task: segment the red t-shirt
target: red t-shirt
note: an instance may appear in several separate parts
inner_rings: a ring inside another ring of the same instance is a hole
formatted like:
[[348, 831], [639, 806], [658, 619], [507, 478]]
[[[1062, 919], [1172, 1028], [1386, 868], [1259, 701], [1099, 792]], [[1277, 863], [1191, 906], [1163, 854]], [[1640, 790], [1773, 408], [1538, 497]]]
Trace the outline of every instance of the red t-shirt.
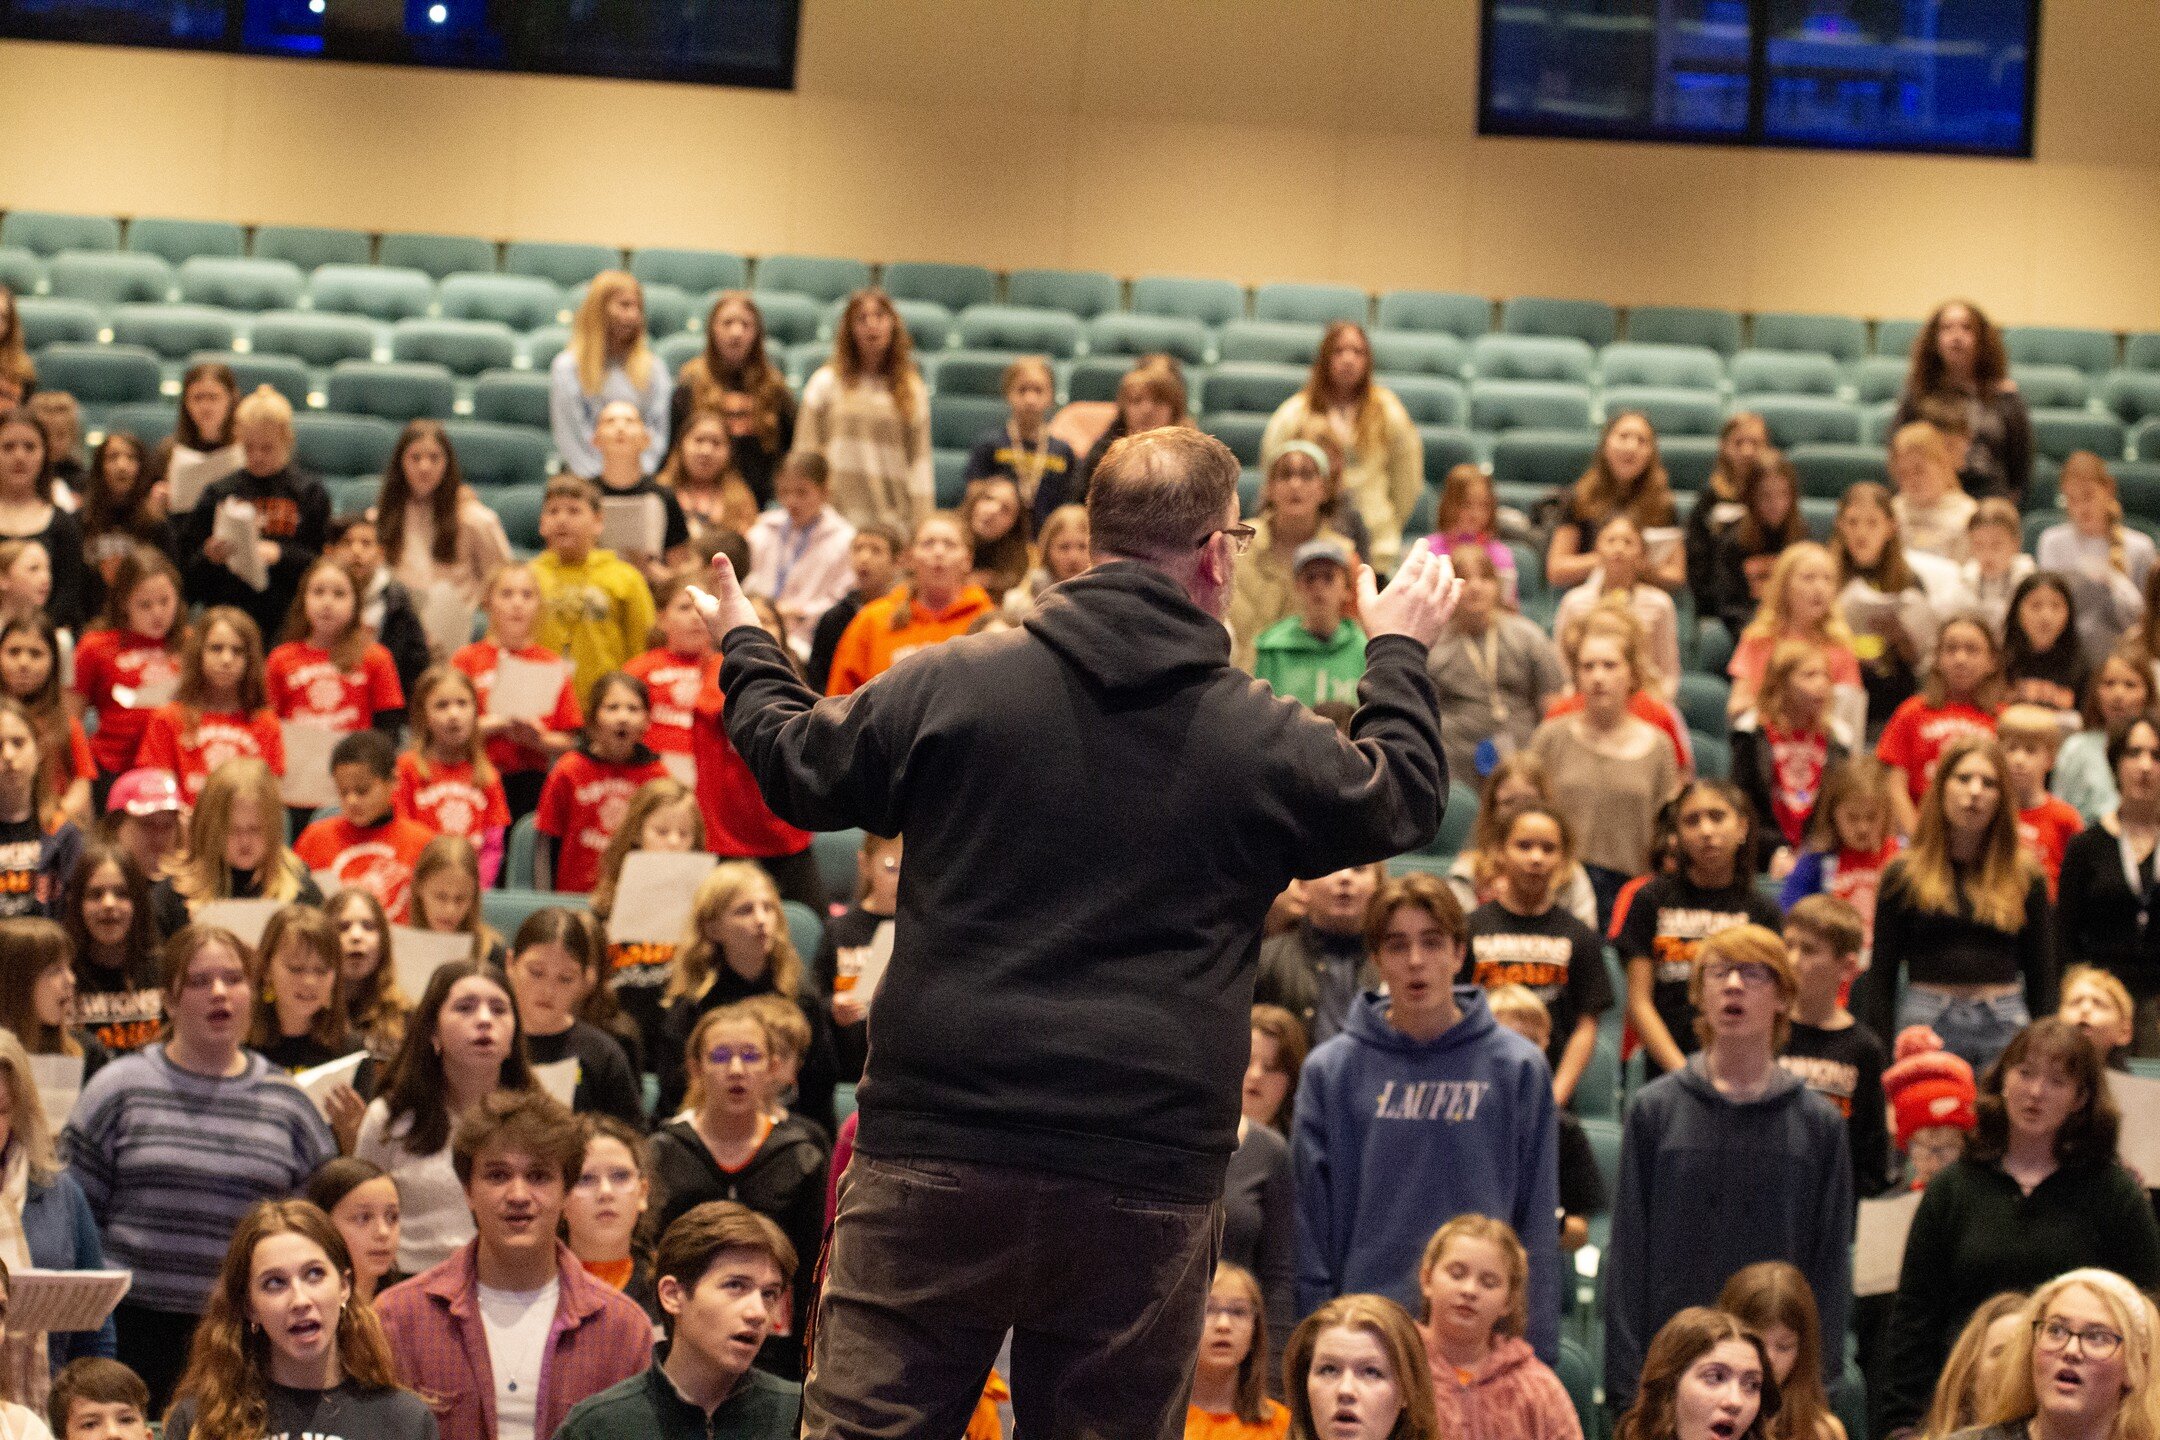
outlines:
[[728, 739], [722, 721], [724, 696], [719, 687], [719, 657], [712, 658], [697, 703], [692, 734], [697, 772], [696, 793], [707, 833], [708, 849], [718, 855], [763, 857], [799, 854], [811, 845], [810, 834], [779, 819], [768, 808], [747, 765]]
[[[486, 716], [502, 650], [493, 640], [482, 640], [465, 645], [454, 653], [451, 662], [474, 682], [480, 716]], [[500, 773], [506, 774], [545, 770], [549, 764], [547, 754], [498, 736], [485, 742], [488, 758]], [[564, 683], [553, 712], [543, 719], [544, 728], [559, 732], [577, 731], [584, 723], [574, 686], [574, 673], [566, 667]], [[537, 645], [509, 652], [516, 658], [537, 663], [560, 662], [563, 657], [553, 651]]]
[[1994, 733], [1994, 716], [1968, 704], [1953, 701], [1939, 708], [1929, 706], [1923, 696], [1915, 695], [1900, 703], [1887, 722], [1878, 742], [1877, 757], [1885, 764], [1901, 768], [1906, 773], [1911, 801], [1919, 805], [1944, 749], [1955, 740], [1969, 733]]
[[2034, 807], [2019, 811], [2017, 827], [2020, 843], [2042, 866], [2047, 878], [2051, 900], [2055, 897], [2060, 871], [2068, 841], [2083, 829], [2082, 818], [2074, 807], [2057, 797], [2044, 793], [2042, 801]]
[[38, 727], [42, 747], [51, 753], [41, 754], [41, 767], [55, 797], [77, 780], [95, 781], [98, 770], [86, 731], [79, 720], [69, 717], [67, 721], [67, 742], [64, 754], [43, 746], [43, 726]]
[[545, 781], [536, 811], [538, 831], [558, 841], [553, 888], [558, 892], [590, 893], [597, 879], [600, 858], [638, 788], [649, 781], [668, 776], [665, 767], [651, 750], [640, 747], [626, 763], [616, 764], [598, 759], [582, 749], [570, 751], [558, 760]]
[[401, 710], [406, 702], [390, 653], [380, 643], [368, 643], [356, 668], [340, 672], [328, 651], [301, 640], [278, 645], [266, 659], [266, 680], [271, 708], [281, 720], [306, 719], [345, 734], [370, 727], [376, 713]]
[[623, 666], [625, 672], [646, 682], [650, 693], [650, 725], [644, 738], [648, 747], [661, 754], [691, 754], [694, 713], [709, 670], [716, 675], [720, 657], [687, 655], [657, 647], [635, 657]]
[[105, 774], [116, 775], [133, 767], [153, 710], [169, 701], [181, 675], [178, 656], [166, 648], [166, 641], [131, 633], [94, 629], [81, 638], [74, 653], [74, 688], [99, 721], [90, 745], [97, 764]]
[[1828, 756], [1829, 737], [1821, 732], [1787, 732], [1772, 724], [1763, 724], [1761, 733], [1770, 751], [1773, 819], [1786, 844], [1797, 849], [1802, 843], [1814, 810]]
[[305, 828], [294, 844], [294, 851], [312, 872], [327, 873], [335, 883], [323, 885], [327, 896], [345, 888], [363, 888], [380, 901], [394, 923], [406, 921], [410, 886], [419, 854], [435, 836], [427, 827], [393, 814], [378, 825], [364, 829], [353, 825], [342, 814], [315, 821]]
[[[1674, 745], [1677, 768], [1684, 773], [1693, 773], [1692, 749], [1685, 725], [1675, 711], [1646, 691], [1639, 690], [1631, 697], [1628, 708], [1630, 714], [1660, 729]], [[1579, 712], [1585, 707], [1580, 693], [1569, 692], [1554, 700], [1547, 708], [1544, 718], [1551, 719]]]
[[394, 813], [439, 834], [462, 836], [478, 844], [487, 831], [507, 827], [511, 822], [504, 790], [498, 777], [483, 786], [475, 779], [475, 767], [469, 762], [448, 765], [429, 761], [424, 774], [420, 755], [409, 751], [398, 756], [393, 801]]
[[135, 764], [169, 771], [178, 778], [184, 800], [191, 805], [199, 798], [209, 775], [232, 758], [262, 758], [276, 775], [284, 774], [283, 737], [276, 717], [267, 707], [250, 716], [235, 712], [205, 712], [197, 718], [192, 739], [189, 735], [186, 708], [177, 701], [160, 707], [150, 718]]

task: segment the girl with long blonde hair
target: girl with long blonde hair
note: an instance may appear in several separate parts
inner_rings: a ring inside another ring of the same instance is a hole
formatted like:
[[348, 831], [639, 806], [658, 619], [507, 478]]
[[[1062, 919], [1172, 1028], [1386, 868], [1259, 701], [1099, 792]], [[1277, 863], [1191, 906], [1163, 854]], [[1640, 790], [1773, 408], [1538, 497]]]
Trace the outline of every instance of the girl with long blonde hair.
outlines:
[[550, 430], [564, 468], [585, 479], [596, 479], [603, 463], [593, 438], [602, 410], [613, 401], [633, 404], [643, 419], [648, 436], [643, 458], [643, 473], [656, 471], [666, 449], [673, 385], [648, 342], [642, 286], [629, 272], [611, 268], [594, 276], [573, 320], [568, 344], [550, 366]]
[[1839, 573], [1833, 553], [1818, 543], [1803, 540], [1784, 549], [1770, 569], [1755, 616], [1742, 631], [1727, 671], [1733, 683], [1727, 713], [1737, 716], [1753, 707], [1772, 653], [1781, 642], [1798, 639], [1818, 650], [1829, 668], [1833, 685], [1859, 689], [1862, 679], [1852, 634], [1838, 603]]
[[814, 373], [804, 388], [792, 452], [815, 451], [827, 459], [832, 505], [854, 526], [883, 522], [908, 531], [935, 506], [927, 390], [913, 358], [910, 336], [891, 301], [881, 290], [862, 289], [849, 296], [835, 329], [832, 358]]
[[[2104, 1434], [2106, 1440], [2151, 1440], [2160, 1435], [2160, 1387], [2154, 1371], [2160, 1314], [2151, 1299], [2115, 1271], [2082, 1267], [2052, 1279], [2035, 1291], [2022, 1312], [2025, 1323], [2005, 1351], [1999, 1382], [1981, 1408], [1979, 1423], [1995, 1433], [2029, 1434], [2035, 1440], [2079, 1440]], [[2074, 1387], [2059, 1382], [2070, 1374], [2077, 1378]]]
[[1339, 319], [1325, 329], [1304, 388], [1277, 408], [1262, 436], [1262, 460], [1266, 465], [1285, 444], [1315, 420], [1325, 425], [1341, 450], [1340, 487], [1366, 523], [1375, 563], [1388, 568], [1399, 558], [1405, 524], [1424, 486], [1422, 440], [1400, 399], [1374, 379], [1371, 346], [1362, 325]]
[[1947, 1440], [1950, 1435], [1977, 1426], [1981, 1413], [1988, 1408], [2004, 1373], [2005, 1361], [2018, 1337], [2026, 1330], [2024, 1314], [2029, 1295], [2012, 1289], [1992, 1296], [1973, 1312], [1953, 1345], [1939, 1378], [1920, 1434], [1923, 1440]]
[[244, 757], [228, 761], [208, 777], [190, 815], [183, 849], [153, 893], [153, 908], [166, 934], [178, 929], [196, 909], [207, 902], [232, 898], [253, 898], [321, 904], [322, 897], [305, 866], [283, 841], [284, 812], [275, 775], [263, 760]]

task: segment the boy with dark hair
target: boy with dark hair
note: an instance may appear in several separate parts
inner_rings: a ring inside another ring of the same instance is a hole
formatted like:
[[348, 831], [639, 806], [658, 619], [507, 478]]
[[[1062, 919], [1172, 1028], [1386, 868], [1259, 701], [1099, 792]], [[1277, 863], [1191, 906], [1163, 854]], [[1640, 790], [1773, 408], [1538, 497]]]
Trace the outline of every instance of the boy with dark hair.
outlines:
[[877, 520], [857, 529], [848, 547], [848, 558], [854, 577], [854, 586], [819, 617], [814, 627], [810, 653], [805, 666], [806, 682], [821, 694], [827, 689], [834, 657], [842, 633], [866, 604], [889, 593], [898, 579], [900, 558], [907, 542], [891, 524]]
[[610, 550], [597, 548], [604, 524], [600, 489], [590, 481], [566, 474], [551, 478], [544, 492], [539, 528], [546, 550], [530, 564], [543, 598], [535, 642], [572, 660], [573, 682], [581, 705], [595, 680], [645, 650], [655, 619], [654, 602], [645, 576]]
[[578, 1404], [558, 1433], [558, 1440], [785, 1440], [797, 1433], [801, 1387], [753, 1367], [752, 1362], [798, 1266], [797, 1251], [769, 1218], [731, 1201], [699, 1204], [679, 1217], [662, 1236], [655, 1256], [656, 1298], [671, 1322], [668, 1351], [644, 1372]]
[[1799, 900], [1786, 915], [1782, 937], [1796, 984], [1788, 1039], [1780, 1055], [1780, 1064], [1845, 1116], [1856, 1191], [1863, 1197], [1881, 1193], [1890, 1183], [1889, 1138], [1882, 1076], [1888, 1060], [1881, 1039], [1855, 1019], [1840, 999], [1859, 972], [1858, 956], [1863, 934], [1859, 913], [1848, 901], [1818, 893]]
[[150, 1440], [149, 1395], [145, 1383], [126, 1364], [100, 1356], [73, 1360], [54, 1377], [47, 1401], [47, 1415], [55, 1440]]
[[350, 513], [333, 518], [327, 531], [328, 553], [339, 561], [353, 581], [360, 603], [360, 620], [390, 654], [404, 693], [409, 696], [432, 658], [428, 638], [408, 588], [394, 578], [385, 562], [376, 521], [367, 513]]
[[1461, 1213], [1489, 1214], [1514, 1226], [1530, 1257], [1528, 1338], [1541, 1354], [1557, 1355], [1561, 1280], [1558, 1237], [1557, 1123], [1551, 1072], [1539, 1047], [1496, 1023], [1480, 987], [1455, 983], [1467, 953], [1465, 917], [1450, 887], [1438, 876], [1413, 873], [1385, 881], [1366, 910], [1365, 941], [1387, 989], [1360, 996], [1342, 1033], [1312, 1051], [1303, 1070], [1294, 1107], [1293, 1169], [1298, 1193], [1297, 1307], [1302, 1314], [1341, 1294], [1376, 1291], [1415, 1308], [1419, 1259], [1434, 1227]]
[[544, 1440], [558, 1432], [572, 1406], [646, 1369], [652, 1350], [652, 1323], [636, 1303], [591, 1275], [557, 1234], [564, 1199], [582, 1169], [585, 1133], [572, 1113], [538, 1090], [497, 1090], [463, 1118], [452, 1135], [452, 1163], [474, 1217], [476, 1237], [451, 1258], [384, 1293], [376, 1305], [401, 1378], [413, 1389], [438, 1400], [441, 1440]]
[[374, 895], [394, 922], [402, 923], [406, 916], [411, 883], [420, 854], [435, 834], [427, 826], [395, 815], [393, 807], [396, 753], [390, 738], [375, 730], [362, 730], [343, 736], [332, 750], [330, 770], [340, 798], [340, 813], [312, 821], [294, 842], [294, 851], [312, 872], [329, 878], [318, 882], [327, 896], [343, 888], [362, 888]]

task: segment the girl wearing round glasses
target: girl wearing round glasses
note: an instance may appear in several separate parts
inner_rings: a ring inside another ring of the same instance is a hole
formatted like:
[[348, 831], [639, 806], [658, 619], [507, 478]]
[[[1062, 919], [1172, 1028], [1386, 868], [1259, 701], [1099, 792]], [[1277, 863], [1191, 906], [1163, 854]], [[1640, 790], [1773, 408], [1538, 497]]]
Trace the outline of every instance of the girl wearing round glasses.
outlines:
[[1916, 1424], [1926, 1410], [1952, 1339], [1972, 1311], [1999, 1289], [2036, 1286], [2081, 1266], [2105, 1265], [2141, 1289], [2160, 1285], [2160, 1232], [2139, 1181], [2116, 1160], [2119, 1117], [2100, 1058], [2085, 1036], [2065, 1019], [2050, 1017], [2021, 1030], [1980, 1081], [1976, 1129], [1962, 1157], [1931, 1180], [1911, 1226], [1891, 1321], [1883, 1419], [1887, 1427]]
[[2004, 1357], [2001, 1382], [1982, 1411], [1983, 1425], [1958, 1433], [1962, 1440], [2122, 1440], [2160, 1434], [2160, 1387], [2153, 1383], [2153, 1345], [2160, 1314], [2134, 1284], [2108, 1269], [2081, 1268], [2055, 1278], [2035, 1292], [2025, 1309], [2027, 1323], [2019, 1328]]

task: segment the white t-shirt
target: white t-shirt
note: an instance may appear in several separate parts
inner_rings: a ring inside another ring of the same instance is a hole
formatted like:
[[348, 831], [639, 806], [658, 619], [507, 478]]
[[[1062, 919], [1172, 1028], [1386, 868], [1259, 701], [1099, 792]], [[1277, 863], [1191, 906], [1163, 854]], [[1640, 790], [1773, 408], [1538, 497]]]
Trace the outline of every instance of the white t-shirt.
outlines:
[[476, 1284], [495, 1389], [498, 1440], [534, 1440], [541, 1377], [559, 1298], [559, 1280], [551, 1279], [542, 1289], [521, 1292], [496, 1289], [483, 1284]]
[[402, 1139], [411, 1131], [412, 1117], [407, 1114], [391, 1125], [387, 1102], [379, 1097], [367, 1105], [353, 1153], [383, 1169], [395, 1182], [402, 1211], [397, 1263], [400, 1271], [413, 1276], [451, 1257], [476, 1234], [463, 1186], [458, 1182], [448, 1143], [432, 1155], [416, 1156], [406, 1149]]

